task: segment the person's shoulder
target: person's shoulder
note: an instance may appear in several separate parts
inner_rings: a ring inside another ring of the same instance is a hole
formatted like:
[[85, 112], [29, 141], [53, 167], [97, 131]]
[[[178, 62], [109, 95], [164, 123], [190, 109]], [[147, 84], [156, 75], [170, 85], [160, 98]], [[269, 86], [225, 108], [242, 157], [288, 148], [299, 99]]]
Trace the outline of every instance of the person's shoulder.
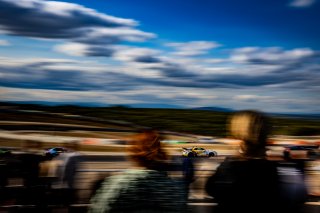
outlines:
[[154, 179], [160, 179], [164, 177], [160, 172], [152, 170], [142, 169], [128, 169], [119, 174], [111, 176], [109, 178], [110, 181], [123, 182], [123, 181], [128, 182], [141, 182], [145, 180], [148, 181]]
[[238, 156], [227, 156], [224, 160], [224, 162], [230, 162], [239, 161], [243, 161], [243, 158], [242, 158]]
[[243, 167], [260, 167], [272, 169], [276, 169], [278, 165], [278, 162], [267, 160], [269, 159], [263, 158], [244, 158], [236, 156], [231, 156], [233, 157], [228, 157], [220, 164], [222, 168], [223, 167], [233, 168], [234, 167], [238, 168]]
[[101, 184], [102, 188], [106, 189], [107, 191], [112, 188], [122, 188], [128, 185], [132, 185], [133, 183], [138, 181], [142, 175], [141, 172], [137, 171], [133, 171], [129, 170], [131, 171], [124, 171], [118, 174], [113, 175], [105, 177]]
[[238, 156], [230, 156], [226, 157], [222, 163], [219, 165], [224, 166], [230, 166], [235, 165], [241, 163], [246, 163], [247, 161], [247, 160]]

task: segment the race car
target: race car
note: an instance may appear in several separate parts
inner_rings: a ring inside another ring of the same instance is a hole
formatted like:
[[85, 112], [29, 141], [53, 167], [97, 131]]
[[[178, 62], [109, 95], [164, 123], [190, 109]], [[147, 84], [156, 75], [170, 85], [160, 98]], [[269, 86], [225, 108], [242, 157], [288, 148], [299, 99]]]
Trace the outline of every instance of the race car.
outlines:
[[59, 155], [61, 153], [68, 152], [68, 150], [66, 148], [62, 147], [53, 147], [55, 148], [50, 148], [45, 151], [45, 156], [50, 157], [55, 157]]
[[181, 148], [183, 149], [182, 152], [182, 156], [189, 157], [212, 157], [217, 156], [217, 152], [216, 151], [208, 150], [204, 149], [206, 148], [198, 147], [194, 147], [190, 148]]
[[283, 154], [284, 158], [288, 159], [307, 158], [318, 158], [316, 157], [320, 156], [320, 149], [318, 145], [296, 145], [292, 146], [288, 146], [284, 148]]

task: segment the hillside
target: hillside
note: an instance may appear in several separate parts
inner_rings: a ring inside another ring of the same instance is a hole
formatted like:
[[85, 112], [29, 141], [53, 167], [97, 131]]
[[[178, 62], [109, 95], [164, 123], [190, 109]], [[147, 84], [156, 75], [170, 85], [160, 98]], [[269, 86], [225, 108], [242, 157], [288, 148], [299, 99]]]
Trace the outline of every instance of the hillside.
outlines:
[[[72, 123], [105, 127], [127, 129], [137, 128], [140, 126], [150, 127], [161, 130], [203, 135], [220, 136], [226, 136], [226, 124], [231, 112], [223, 112], [202, 110], [186, 109], [156, 109], [144, 108], [110, 107], [91, 107], [69, 106], [52, 106], [21, 104], [1, 103], [1, 110], [0, 115], [2, 121], [24, 121], [64, 123]], [[273, 115], [271, 120], [273, 127], [272, 134], [283, 135], [320, 135], [320, 119], [292, 118]], [[42, 112], [56, 113], [57, 116], [49, 116]], [[62, 118], [61, 114], [69, 115]], [[71, 115], [80, 115], [78, 116], [69, 116]]]

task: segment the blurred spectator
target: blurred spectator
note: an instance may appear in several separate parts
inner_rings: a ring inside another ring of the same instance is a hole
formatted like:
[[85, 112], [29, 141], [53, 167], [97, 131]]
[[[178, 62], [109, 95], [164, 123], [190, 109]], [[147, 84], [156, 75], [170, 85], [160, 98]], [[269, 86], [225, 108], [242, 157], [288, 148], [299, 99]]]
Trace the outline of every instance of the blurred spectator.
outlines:
[[151, 130], [139, 135], [131, 142], [128, 151], [131, 160], [136, 166], [122, 174], [109, 177], [103, 182], [102, 187], [98, 190], [96, 195], [92, 198], [91, 202], [92, 206], [89, 212], [184, 212], [186, 203], [183, 186], [168, 177], [165, 171], [166, 167], [167, 154], [164, 151], [161, 146], [160, 137], [157, 132]]
[[10, 175], [9, 176], [10, 166], [9, 161], [12, 157], [12, 155], [10, 151], [4, 148], [0, 148], [0, 204], [4, 203], [3, 202], [7, 197], [7, 192], [6, 187], [8, 183], [8, 179]]
[[9, 165], [8, 161], [12, 158], [12, 153], [8, 150], [4, 148], [0, 148], [0, 190], [7, 185], [8, 181], [9, 173]]
[[185, 182], [186, 192], [186, 199], [188, 199], [188, 197], [190, 186], [191, 183], [194, 182], [195, 177], [194, 176], [194, 158], [192, 157], [184, 157], [183, 160], [182, 166], [184, 182]]
[[43, 170], [47, 170], [47, 177], [52, 179], [51, 188], [56, 190], [57, 194], [61, 193], [61, 196], [57, 198], [57, 202], [62, 202], [66, 204], [69, 204], [77, 199], [76, 196], [76, 188], [75, 183], [77, 170], [81, 159], [81, 155], [78, 151], [79, 145], [77, 141], [72, 141], [65, 143], [64, 147], [68, 150], [67, 152], [59, 153], [59, 155], [55, 157], [50, 161], [45, 164], [44, 167], [49, 167]]
[[22, 171], [24, 180], [24, 185], [28, 187], [35, 186], [39, 185], [39, 180], [40, 164], [44, 159], [42, 155], [41, 148], [41, 143], [38, 141], [28, 140], [23, 143], [23, 153], [19, 154], [18, 157], [21, 163], [20, 167]]
[[[290, 197], [295, 195], [290, 194], [290, 187], [292, 190], [295, 186], [291, 187], [285, 179], [290, 174], [285, 172], [286, 176], [282, 175], [283, 173], [279, 172], [278, 163], [267, 160], [265, 155], [266, 149], [266, 143], [269, 130], [269, 124], [267, 118], [261, 113], [253, 111], [242, 111], [235, 114], [230, 121], [230, 133], [234, 138], [242, 140], [239, 151], [239, 155], [234, 157], [226, 158], [224, 162], [218, 167], [214, 175], [209, 178], [206, 184], [206, 190], [209, 195], [213, 196], [218, 203], [217, 212], [247, 212], [245, 213], [258, 212], [266, 213], [275, 212], [299, 212], [303, 199], [297, 199]], [[296, 181], [300, 178], [293, 178], [294, 176], [290, 176], [299, 186], [303, 186], [302, 182]], [[305, 189], [298, 190], [304, 197]], [[291, 175], [295, 175], [300, 173], [290, 173]], [[290, 202], [294, 200], [299, 202]]]

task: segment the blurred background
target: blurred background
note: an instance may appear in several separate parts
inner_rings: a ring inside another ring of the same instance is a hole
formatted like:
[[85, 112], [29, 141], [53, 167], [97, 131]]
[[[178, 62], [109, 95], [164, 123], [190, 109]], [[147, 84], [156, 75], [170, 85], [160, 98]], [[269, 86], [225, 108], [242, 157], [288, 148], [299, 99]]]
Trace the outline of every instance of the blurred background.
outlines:
[[36, 208], [45, 211], [86, 211], [90, 200], [101, 180], [108, 176], [120, 173], [131, 166], [126, 153], [127, 143], [138, 133], [150, 128], [158, 130], [163, 137], [163, 143], [173, 165], [169, 175], [178, 179], [183, 176], [182, 165], [184, 158], [184, 150], [197, 147], [217, 153], [214, 157], [195, 157], [195, 181], [191, 184], [188, 205], [191, 211], [198, 212], [211, 211], [215, 204], [203, 191], [204, 181], [226, 157], [237, 154], [239, 142], [229, 136], [226, 125], [231, 114], [239, 110], [252, 109], [265, 112], [271, 119], [272, 128], [267, 151], [268, 158], [277, 161], [297, 161], [304, 165], [305, 178], [310, 196], [306, 206], [306, 212], [319, 212], [320, 190], [320, 114], [319, 105], [320, 79], [319, 28], [320, 4], [318, 0], [283, 0], [279, 1], [229, 0], [222, 1], [192, 0], [181, 1], [175, 0], [150, 1], [146, 0], [110, 0], [106, 1], [64, 0], [57, 1], [41, 0], [0, 0], [0, 167], [1, 211], [32, 211]]

